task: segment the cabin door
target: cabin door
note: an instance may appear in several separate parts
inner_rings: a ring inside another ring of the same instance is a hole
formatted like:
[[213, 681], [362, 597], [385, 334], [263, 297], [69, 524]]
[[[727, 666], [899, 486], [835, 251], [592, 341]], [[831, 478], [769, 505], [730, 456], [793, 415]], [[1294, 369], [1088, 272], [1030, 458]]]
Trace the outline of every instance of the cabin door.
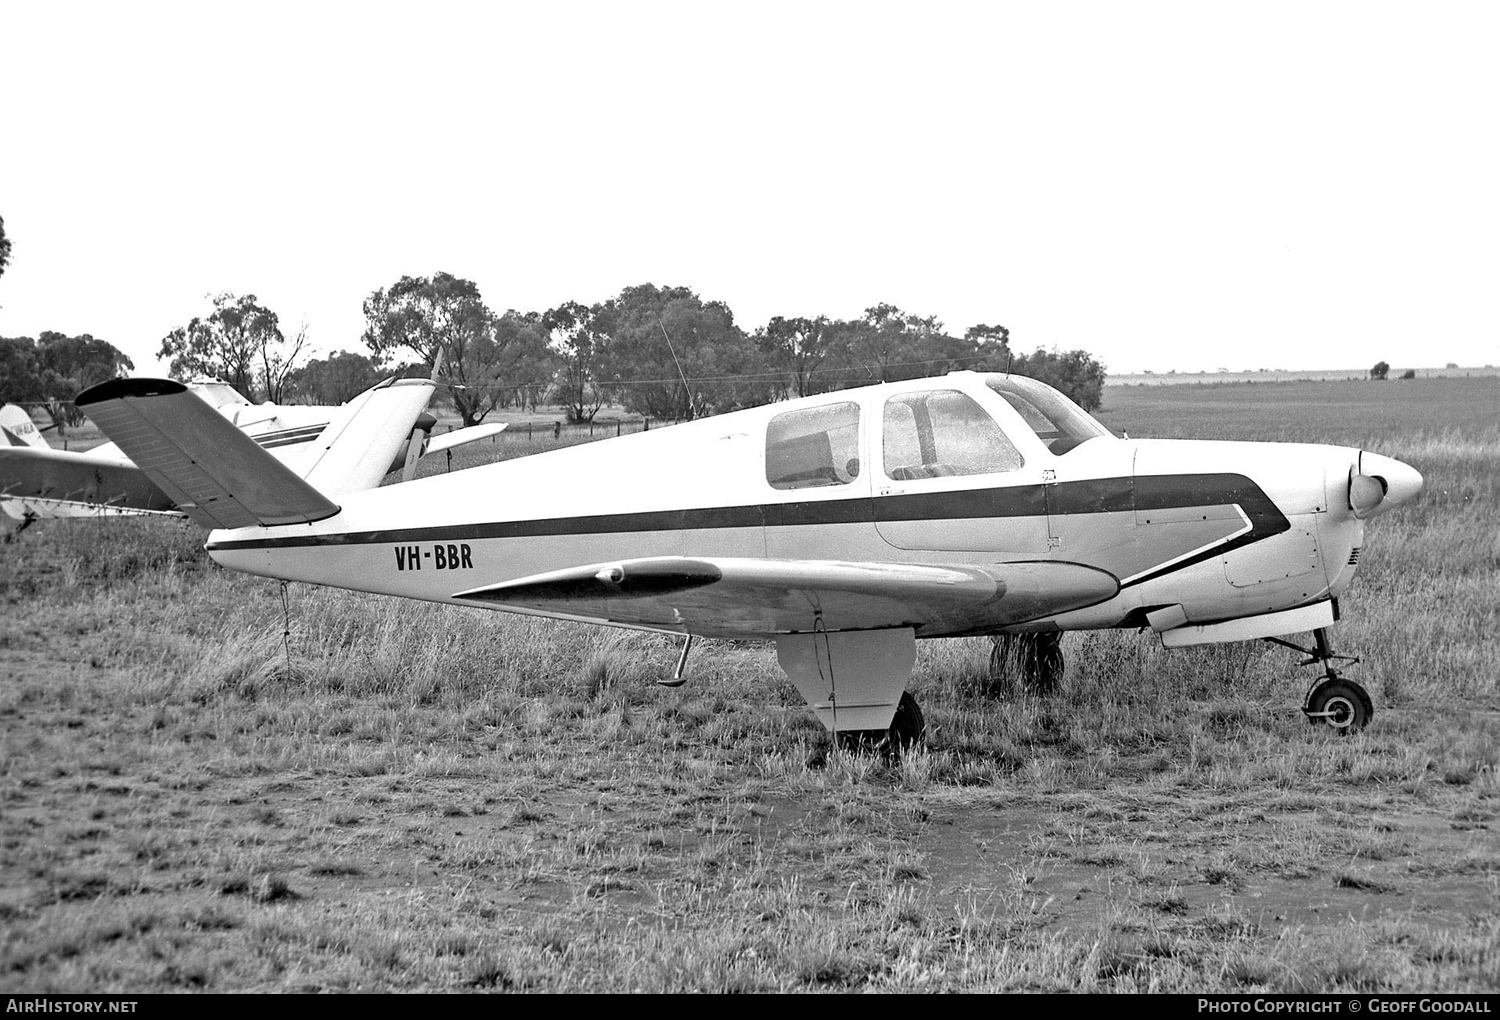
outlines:
[[879, 410], [880, 428], [873, 445], [878, 446], [871, 472], [873, 518], [881, 539], [891, 547], [917, 552], [989, 552], [996, 560], [1041, 558], [1050, 550], [1047, 482], [1042, 468], [1029, 466], [996, 420], [972, 396], [953, 388], [936, 388], [894, 394]]

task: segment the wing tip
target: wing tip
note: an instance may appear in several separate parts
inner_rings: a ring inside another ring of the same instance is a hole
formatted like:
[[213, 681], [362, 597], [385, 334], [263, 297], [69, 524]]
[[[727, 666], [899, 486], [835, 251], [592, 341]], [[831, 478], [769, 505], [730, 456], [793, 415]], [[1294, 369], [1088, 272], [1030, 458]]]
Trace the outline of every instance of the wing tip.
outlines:
[[127, 378], [121, 377], [101, 383], [82, 391], [75, 399], [75, 406], [82, 407], [110, 400], [132, 397], [136, 398], [173, 395], [188, 391], [184, 384], [173, 380], [153, 378]]

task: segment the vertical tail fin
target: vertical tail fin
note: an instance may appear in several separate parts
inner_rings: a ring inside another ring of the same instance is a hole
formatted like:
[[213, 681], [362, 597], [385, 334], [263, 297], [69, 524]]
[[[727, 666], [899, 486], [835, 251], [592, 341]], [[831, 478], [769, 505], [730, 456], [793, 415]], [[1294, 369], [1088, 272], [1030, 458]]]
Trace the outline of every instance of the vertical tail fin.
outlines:
[[7, 403], [0, 407], [0, 445], [23, 446], [50, 450], [50, 446], [37, 428], [26, 410], [16, 405]]
[[333, 495], [377, 487], [390, 469], [403, 444], [410, 439], [418, 418], [425, 409], [435, 389], [433, 381], [422, 379], [390, 379], [369, 389], [343, 406], [303, 456], [300, 466], [301, 477], [321, 492]]

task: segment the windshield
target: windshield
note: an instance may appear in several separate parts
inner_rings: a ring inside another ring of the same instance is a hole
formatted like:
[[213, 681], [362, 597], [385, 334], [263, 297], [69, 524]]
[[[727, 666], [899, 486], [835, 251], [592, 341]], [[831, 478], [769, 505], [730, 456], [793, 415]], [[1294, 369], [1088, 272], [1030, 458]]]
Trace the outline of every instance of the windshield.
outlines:
[[1113, 436], [1108, 430], [1074, 402], [1048, 385], [1026, 377], [1011, 375], [990, 374], [985, 376], [985, 382], [993, 390], [1005, 398], [1054, 454], [1063, 454], [1090, 439]]
[[217, 408], [239, 404], [249, 404], [247, 400], [226, 382], [215, 380], [198, 380], [189, 384], [189, 388], [211, 406]]

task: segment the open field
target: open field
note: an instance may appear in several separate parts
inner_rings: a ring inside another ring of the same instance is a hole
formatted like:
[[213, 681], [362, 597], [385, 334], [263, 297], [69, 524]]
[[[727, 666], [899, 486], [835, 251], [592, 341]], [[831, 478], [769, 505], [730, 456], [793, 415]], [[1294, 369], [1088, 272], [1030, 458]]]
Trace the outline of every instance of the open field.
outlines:
[[[1310, 675], [1289, 652], [1258, 643], [1169, 652], [1134, 632], [1067, 636], [1068, 675], [1058, 696], [998, 702], [980, 696], [988, 641], [923, 642], [914, 684], [929, 724], [929, 748], [896, 764], [835, 752], [763, 646], [702, 642], [681, 689], [651, 683], [672, 671], [677, 646], [657, 637], [290, 585], [228, 573], [207, 562], [193, 527], [157, 520], [43, 522], [5, 538], [0, 557], [0, 989], [7, 992], [403, 990], [1500, 991], [1500, 984], [1500, 437], [1500, 379], [1106, 388], [1102, 420], [1133, 435], [1332, 441], [1364, 446], [1414, 463], [1428, 479], [1418, 503], [1373, 522], [1336, 637], [1377, 702], [1374, 725], [1349, 740], [1309, 727], [1296, 710]], [[550, 449], [554, 441], [508, 434], [455, 456], [453, 466]]]
[[[1306, 370], [1253, 370], [1230, 371], [1226, 369], [1213, 372], [1151, 372], [1111, 374], [1106, 385], [1155, 386], [1193, 384], [1212, 385], [1246, 383], [1277, 383], [1319, 381], [1368, 381], [1370, 367]], [[1410, 369], [1418, 379], [1491, 377], [1500, 376], [1500, 367], [1491, 364], [1482, 366], [1411, 367], [1406, 365], [1391, 367], [1390, 379], [1394, 380]]]
[[1423, 442], [1450, 435], [1458, 442], [1481, 442], [1500, 426], [1500, 375], [1459, 378], [1372, 381], [1274, 382], [1156, 387], [1106, 386], [1098, 415], [1105, 424], [1139, 438], [1203, 438], [1317, 442], [1359, 446], [1389, 452], [1420, 437]]

